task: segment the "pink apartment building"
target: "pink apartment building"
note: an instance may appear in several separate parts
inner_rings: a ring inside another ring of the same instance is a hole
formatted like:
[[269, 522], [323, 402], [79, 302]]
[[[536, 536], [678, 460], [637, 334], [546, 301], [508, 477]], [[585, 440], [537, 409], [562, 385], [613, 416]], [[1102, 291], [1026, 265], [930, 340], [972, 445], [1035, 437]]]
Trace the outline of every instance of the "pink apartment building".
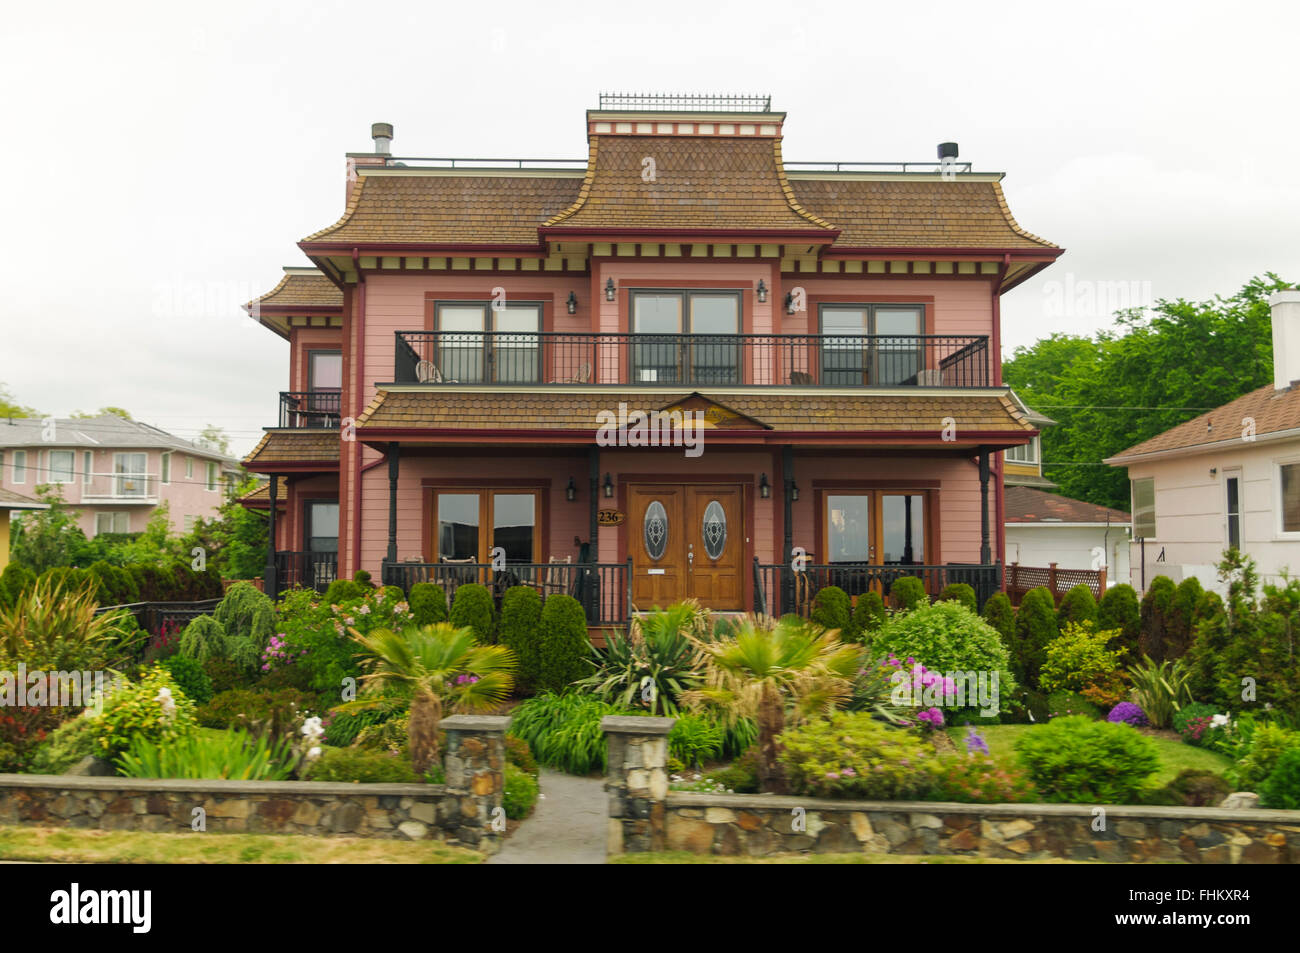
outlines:
[[[1008, 208], [997, 173], [975, 172], [943, 143], [939, 163], [791, 163], [782, 157], [783, 115], [764, 99], [605, 98], [584, 119], [587, 159], [575, 161], [422, 160], [391, 155], [392, 127], [376, 124], [373, 151], [347, 156], [346, 202], [341, 219], [298, 243], [315, 268], [294, 270], [248, 309], [291, 344], [290, 389], [281, 395], [281, 417], [245, 463], [271, 481], [249, 504], [273, 510], [277, 552], [267, 582], [315, 584], [362, 569], [397, 586], [423, 580], [527, 584], [580, 597], [593, 627], [621, 623], [631, 610], [693, 596], [716, 610], [802, 611], [815, 589], [833, 581], [855, 596], [904, 575], [920, 575], [931, 589], [966, 580], [985, 598], [1002, 584], [1003, 536], [1002, 450], [1027, 444], [1038, 432], [1000, 379], [999, 297], [1054, 261], [1063, 250], [1019, 227]], [[663, 424], [649, 437], [638, 411]]]
[[182, 533], [199, 517], [211, 517], [224, 500], [228, 482], [238, 473], [237, 461], [138, 421], [129, 421], [112, 414], [82, 419], [48, 418], [0, 418], [0, 488], [32, 497], [38, 485], [51, 485], [60, 488], [64, 501], [79, 512], [78, 524], [88, 538], [103, 533], [135, 533], [143, 530], [158, 506], [166, 502], [173, 530]]

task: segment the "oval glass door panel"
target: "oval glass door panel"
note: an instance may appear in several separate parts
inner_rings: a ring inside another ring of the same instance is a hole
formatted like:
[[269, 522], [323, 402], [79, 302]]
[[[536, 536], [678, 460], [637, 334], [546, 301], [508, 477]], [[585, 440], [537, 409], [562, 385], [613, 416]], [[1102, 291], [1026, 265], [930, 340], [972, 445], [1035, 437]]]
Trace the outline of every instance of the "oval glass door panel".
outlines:
[[657, 561], [661, 559], [666, 551], [669, 529], [667, 511], [663, 504], [656, 500], [648, 505], [645, 513], [643, 531], [645, 547], [648, 555], [653, 560]]
[[718, 560], [722, 555], [725, 548], [727, 536], [727, 523], [725, 509], [719, 501], [713, 500], [706, 507], [703, 515], [702, 526], [703, 543], [706, 553], [711, 560]]

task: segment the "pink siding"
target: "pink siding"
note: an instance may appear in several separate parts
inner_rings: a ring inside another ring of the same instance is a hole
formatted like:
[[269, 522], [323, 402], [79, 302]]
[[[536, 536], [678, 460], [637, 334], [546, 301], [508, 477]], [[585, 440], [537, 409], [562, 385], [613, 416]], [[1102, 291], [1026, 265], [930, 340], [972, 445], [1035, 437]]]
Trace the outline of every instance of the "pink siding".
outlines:
[[799, 286], [805, 289], [808, 302], [808, 311], [784, 316], [783, 331], [792, 334], [818, 334], [817, 301], [824, 296], [854, 296], [866, 303], [885, 296], [933, 296], [934, 334], [969, 335], [993, 335], [992, 282], [969, 279], [944, 280], [871, 278], [867, 279], [832, 279], [784, 275], [783, 279], [785, 291]]

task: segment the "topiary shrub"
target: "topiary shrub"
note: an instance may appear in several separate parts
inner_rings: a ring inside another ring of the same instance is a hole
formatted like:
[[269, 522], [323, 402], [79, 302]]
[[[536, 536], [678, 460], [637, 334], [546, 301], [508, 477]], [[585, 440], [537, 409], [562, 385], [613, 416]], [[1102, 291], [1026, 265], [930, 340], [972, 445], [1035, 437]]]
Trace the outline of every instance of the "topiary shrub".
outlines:
[[1079, 584], [1070, 589], [1063, 598], [1057, 613], [1057, 626], [1063, 632], [1067, 624], [1095, 624], [1097, 616], [1097, 603], [1089, 587], [1084, 584]]
[[851, 626], [855, 641], [870, 642], [874, 635], [885, 623], [888, 617], [883, 600], [880, 594], [873, 589], [859, 596], [854, 609]]
[[227, 659], [226, 642], [226, 633], [223, 626], [212, 616], [198, 616], [190, 622], [182, 632], [179, 643], [179, 654], [200, 663], [204, 663], [212, 659]]
[[372, 575], [369, 571], [363, 570], [357, 570], [352, 577], [353, 581], [365, 588], [373, 588]]
[[1139, 652], [1140, 620], [1139, 602], [1136, 591], [1129, 584], [1120, 584], [1109, 587], [1102, 596], [1097, 609], [1097, 625], [1100, 630], [1118, 630], [1120, 634], [1116, 640], [1116, 647], [1123, 649], [1125, 653], [1125, 660], [1129, 662], [1136, 660]]
[[510, 648], [516, 654], [518, 682], [522, 687], [531, 688], [540, 676], [542, 656], [540, 642], [540, 620], [542, 612], [542, 599], [532, 586], [516, 586], [508, 589], [502, 599], [498, 631], [500, 643]]
[[1231, 793], [1231, 787], [1223, 777], [1208, 771], [1192, 769], [1185, 769], [1165, 786], [1149, 793], [1144, 799], [1146, 804], [1172, 806], [1205, 807], [1217, 806], [1227, 794]]
[[575, 598], [565, 595], [551, 595], [544, 603], [538, 624], [540, 657], [536, 682], [538, 688], [560, 692], [588, 673], [589, 668], [585, 661], [590, 651], [585, 614], [581, 605]]
[[447, 621], [448, 614], [445, 590], [438, 584], [427, 582], [421, 582], [412, 584], [408, 599], [409, 608], [414, 614], [415, 625], [423, 626]]
[[539, 793], [537, 777], [522, 770], [511, 763], [507, 763], [504, 772], [504, 784], [502, 796], [502, 805], [507, 818], [513, 820], [522, 820], [530, 814], [537, 801]]
[[998, 592], [989, 598], [985, 604], [982, 616], [988, 624], [998, 631], [1009, 651], [1011, 651], [1015, 630], [1015, 613], [1009, 598], [1005, 592]]
[[307, 770], [307, 778], [313, 781], [379, 783], [413, 783], [419, 780], [409, 760], [387, 752], [357, 748], [343, 748], [325, 747], [321, 755]]
[[928, 603], [928, 597], [921, 579], [911, 576], [903, 576], [894, 580], [890, 590], [890, 596], [895, 608], [909, 611]]
[[1165, 661], [1169, 640], [1170, 611], [1177, 587], [1169, 577], [1161, 575], [1153, 579], [1142, 599], [1140, 607], [1140, 627], [1139, 650], [1157, 663]]
[[477, 640], [481, 644], [489, 644], [495, 642], [496, 631], [493, 601], [490, 591], [483, 585], [474, 583], [457, 586], [448, 619], [455, 628], [471, 627]]
[[248, 582], [237, 582], [231, 586], [214, 612], [214, 617], [221, 625], [228, 639], [247, 639], [251, 644], [255, 653], [260, 653], [266, 646], [275, 628], [274, 603], [270, 598]]
[[1136, 804], [1151, 776], [1160, 768], [1155, 744], [1128, 725], [1094, 720], [1076, 716], [1056, 719], [1027, 731], [1015, 743], [1018, 762], [1025, 769], [1039, 794], [1049, 802], [1093, 804]]
[[185, 694], [199, 706], [207, 702], [213, 697], [213, 688], [212, 681], [200, 662], [192, 658], [177, 654], [164, 660], [159, 664], [170, 673], [172, 678]]
[[849, 597], [839, 586], [826, 586], [819, 590], [814, 597], [810, 620], [828, 630], [836, 630], [843, 637], [850, 634], [851, 618], [851, 605]]
[[1284, 752], [1278, 759], [1272, 771], [1259, 788], [1261, 806], [1266, 808], [1292, 810], [1300, 809], [1300, 748], [1293, 748]]
[[965, 583], [949, 583], [940, 593], [936, 601], [956, 601], [960, 603], [973, 613], [979, 613], [977, 596], [973, 587]]
[[786, 730], [780, 736], [780, 759], [791, 794], [818, 797], [871, 799], [923, 799], [933, 789], [935, 777], [931, 767], [935, 759], [934, 749], [913, 733], [890, 727], [864, 713], [836, 712], [824, 719], [816, 719]]
[[1197, 578], [1190, 576], [1178, 584], [1170, 601], [1166, 623], [1164, 652], [1167, 659], [1181, 658], [1189, 651], [1194, 641], [1196, 624], [1200, 620], [1198, 615], [1205, 591]]
[[1012, 646], [1013, 664], [1018, 679], [1028, 688], [1035, 689], [1039, 688], [1039, 675], [1046, 653], [1046, 647], [1060, 635], [1056, 620], [1056, 608], [1052, 593], [1045, 587], [1037, 587], [1024, 594], [1017, 612]]
[[330, 605], [337, 605], [365, 597], [367, 589], [353, 580], [337, 579], [328, 586], [324, 596], [324, 601]]

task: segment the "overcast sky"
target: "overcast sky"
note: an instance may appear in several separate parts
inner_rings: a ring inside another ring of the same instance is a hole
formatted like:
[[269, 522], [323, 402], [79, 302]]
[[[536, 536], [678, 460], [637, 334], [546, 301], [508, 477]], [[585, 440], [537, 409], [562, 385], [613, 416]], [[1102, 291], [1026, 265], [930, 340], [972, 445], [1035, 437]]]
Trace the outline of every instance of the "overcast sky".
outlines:
[[1087, 332], [1110, 323], [1101, 281], [1138, 298], [1195, 297], [1231, 292], [1265, 270], [1300, 281], [1300, 86], [1295, 69], [1300, 5], [1291, 3], [920, 3], [614, 2], [433, 4], [393, 0], [380, 4], [228, 0], [220, 4], [69, 3], [8, 5], [0, 30], [0, 172], [0, 378], [21, 402], [56, 416], [116, 404], [183, 437], [216, 422], [243, 454], [275, 419], [277, 392], [287, 384], [287, 344], [243, 315], [239, 304], [275, 285], [285, 264], [307, 264], [295, 241], [337, 219], [342, 209], [346, 152], [368, 150], [370, 122], [392, 122], [397, 155], [585, 158], [583, 115], [602, 91], [763, 92], [788, 114], [783, 152], [790, 160], [933, 161], [938, 141], [955, 140], [978, 171], [1003, 171], [1009, 204], [1022, 226], [1067, 248], [1057, 264], [1004, 298], [1004, 352], [1054, 331]]

